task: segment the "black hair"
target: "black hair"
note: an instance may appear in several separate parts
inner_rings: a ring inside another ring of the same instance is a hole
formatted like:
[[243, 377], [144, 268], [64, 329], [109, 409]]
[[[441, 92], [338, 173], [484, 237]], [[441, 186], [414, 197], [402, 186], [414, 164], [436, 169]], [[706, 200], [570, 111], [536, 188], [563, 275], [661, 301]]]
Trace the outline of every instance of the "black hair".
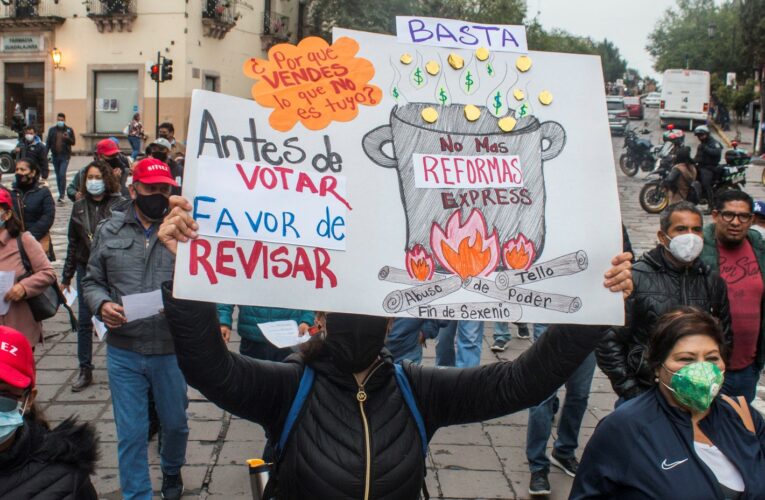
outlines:
[[172, 123], [170, 122], [164, 122], [159, 125], [158, 129], [164, 128], [168, 129], [171, 133], [174, 133], [174, 127]]
[[750, 213], [754, 210], [754, 202], [752, 197], [748, 194], [742, 191], [734, 190], [727, 190], [715, 196], [714, 210], [722, 211], [724, 206], [727, 202], [738, 201], [746, 202], [749, 206]]
[[28, 125], [24, 127], [24, 130], [25, 132], [29, 130], [35, 131], [35, 127], [32, 125]]
[[36, 181], [40, 177], [41, 173], [40, 172], [40, 168], [35, 159], [27, 157], [23, 157], [17, 160], [16, 160], [15, 164], [17, 167], [19, 163], [26, 163], [29, 167], [30, 171], [32, 172]]
[[719, 320], [710, 314], [694, 307], [683, 306], [661, 316], [655, 326], [649, 340], [646, 356], [646, 361], [649, 369], [654, 372], [661, 367], [678, 341], [685, 337], [695, 335], [706, 335], [715, 341], [721, 353], [723, 359], [727, 362], [728, 350], [723, 331]]
[[113, 172], [113, 168], [107, 163], [100, 160], [92, 161], [81, 171], [83, 172], [80, 176], [79, 190], [83, 195], [87, 194], [87, 172], [92, 167], [96, 167], [101, 174], [104, 182], [105, 188], [104, 194], [109, 195], [120, 192], [120, 184]]
[[703, 216], [701, 212], [697, 207], [697, 206], [687, 201], [681, 201], [675, 204], [670, 205], [661, 212], [660, 217], [660, 229], [666, 234], [671, 226], [671, 216], [677, 212], [690, 212], [698, 215], [703, 225]]
[[57, 117], [63, 117], [65, 119], [66, 117], [64, 113], [63, 112], [59, 112], [57, 115]]
[[684, 147], [679, 148], [675, 156], [673, 164], [674, 165], [682, 163], [691, 163], [691, 148], [687, 146], [682, 146]]

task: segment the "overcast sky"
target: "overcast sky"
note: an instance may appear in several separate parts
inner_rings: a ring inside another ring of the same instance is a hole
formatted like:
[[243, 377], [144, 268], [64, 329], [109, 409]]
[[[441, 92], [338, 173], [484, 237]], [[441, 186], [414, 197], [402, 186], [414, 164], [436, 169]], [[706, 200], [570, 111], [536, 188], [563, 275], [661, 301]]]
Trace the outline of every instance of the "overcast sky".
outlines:
[[561, 28], [575, 35], [588, 36], [596, 40], [608, 39], [615, 43], [631, 68], [635, 67], [643, 75], [648, 75], [661, 80], [653, 69], [651, 57], [645, 48], [649, 34], [666, 9], [675, 5], [675, 0], [527, 0], [527, 14], [530, 19], [540, 10], [539, 20], [544, 28]]

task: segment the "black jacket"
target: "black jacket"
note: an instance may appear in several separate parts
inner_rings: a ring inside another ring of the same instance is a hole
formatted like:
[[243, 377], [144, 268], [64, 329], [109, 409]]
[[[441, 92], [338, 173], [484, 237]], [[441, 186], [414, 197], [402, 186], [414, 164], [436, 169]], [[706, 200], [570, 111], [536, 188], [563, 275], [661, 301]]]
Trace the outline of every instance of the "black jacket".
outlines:
[[705, 142], [699, 144], [694, 161], [701, 167], [711, 168], [715, 168], [719, 165], [722, 155], [722, 147], [719, 142], [710, 136]]
[[[418, 498], [423, 481], [424, 463], [418, 431], [395, 380], [394, 368], [388, 357], [371, 371], [364, 386], [367, 398], [362, 404], [357, 398], [359, 387], [352, 375], [339, 372], [328, 358], [320, 356], [309, 363], [316, 371], [315, 382], [285, 448], [279, 474], [279, 499], [329, 499], [336, 500], [364, 498], [365, 482], [369, 476], [369, 499], [405, 500]], [[547, 333], [516, 360], [463, 369], [423, 367], [405, 363], [404, 368], [425, 424], [428, 440], [440, 427], [482, 421], [515, 412], [540, 403], [568, 379], [602, 337], [603, 327], [553, 325]], [[163, 286], [165, 313], [175, 345], [176, 357], [188, 383], [220, 407], [240, 417], [263, 425], [268, 436], [278, 437], [298, 388], [303, 370], [302, 356], [296, 355], [281, 363], [257, 360], [229, 352], [221, 338], [215, 304], [173, 299], [170, 284]]]
[[71, 282], [78, 265], [86, 266], [89, 260], [91, 243], [99, 223], [110, 216], [114, 205], [121, 202], [127, 202], [118, 194], [104, 197], [100, 202], [96, 202], [89, 196], [77, 201], [73, 206], [68, 229], [68, 245], [61, 283], [68, 286]]
[[599, 367], [609, 378], [615, 392], [621, 397], [632, 398], [652, 387], [654, 376], [645, 364], [645, 350], [652, 330], [660, 316], [683, 305], [697, 307], [710, 313], [721, 321], [726, 338], [730, 344], [731, 337], [729, 304], [725, 282], [698, 259], [691, 267], [679, 269], [666, 259], [662, 245], [646, 253], [632, 268], [634, 291], [626, 302], [626, 326], [610, 328], [595, 351]]
[[49, 232], [54, 222], [55, 214], [55, 203], [52, 195], [48, 187], [41, 186], [37, 180], [33, 185], [26, 189], [22, 189], [14, 182], [12, 190], [13, 209], [22, 221], [23, 226], [25, 231], [31, 232], [34, 237], [39, 240]]
[[98, 456], [98, 444], [94, 428], [89, 424], [78, 424], [72, 419], [67, 419], [52, 431], [46, 429], [38, 423], [27, 419], [17, 433], [15, 442], [6, 450], [0, 453], [0, 498], [12, 500], [40, 499], [51, 500], [65, 499], [70, 500], [94, 500], [98, 497], [89, 477], [93, 473]]
[[[64, 158], [69, 158], [71, 155], [71, 150], [76, 141], [74, 132], [72, 128], [68, 126], [60, 127], [54, 125], [54, 126], [49, 129], [46, 142], [47, 146], [54, 156]], [[59, 134], [64, 134], [61, 143], [62, 146], [60, 150], [55, 149], [57, 143], [56, 139]]]

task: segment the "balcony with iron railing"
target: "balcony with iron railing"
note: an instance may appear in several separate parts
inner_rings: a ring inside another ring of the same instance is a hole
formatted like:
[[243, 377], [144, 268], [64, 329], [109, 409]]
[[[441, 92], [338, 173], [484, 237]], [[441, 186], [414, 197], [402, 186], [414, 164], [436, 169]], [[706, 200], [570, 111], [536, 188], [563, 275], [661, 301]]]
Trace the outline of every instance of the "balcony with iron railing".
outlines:
[[292, 34], [289, 27], [290, 23], [290, 18], [286, 16], [273, 11], [268, 11], [263, 13], [263, 30], [261, 37], [262, 48], [266, 51], [276, 44], [286, 42], [290, 40]]
[[85, 0], [87, 16], [95, 22], [99, 32], [115, 32], [132, 31], [132, 24], [137, 17], [137, 12], [136, 8], [137, 0]]
[[65, 19], [59, 15], [59, 0], [0, 0], [0, 32], [8, 30], [24, 30], [31, 29], [40, 30], [53, 29], [55, 26], [63, 23]]
[[202, 0], [202, 14], [203, 36], [222, 39], [233, 28], [240, 17], [236, 10], [236, 6], [233, 0]]

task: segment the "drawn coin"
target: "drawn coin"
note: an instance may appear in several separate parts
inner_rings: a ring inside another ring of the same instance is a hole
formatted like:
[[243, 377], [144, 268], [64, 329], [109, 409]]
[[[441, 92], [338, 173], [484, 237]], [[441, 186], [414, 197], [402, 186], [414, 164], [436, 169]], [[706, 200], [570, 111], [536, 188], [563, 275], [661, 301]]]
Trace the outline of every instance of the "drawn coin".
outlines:
[[516, 66], [519, 71], [524, 72], [528, 71], [532, 65], [532, 61], [529, 57], [524, 55], [517, 58], [516, 62]]
[[400, 60], [401, 63], [407, 65], [411, 63], [413, 59], [411, 55], [408, 53], [403, 53], [405, 54], [401, 55]]
[[486, 48], [481, 47], [476, 50], [476, 58], [481, 61], [484, 61], [488, 59], [490, 53], [489, 52]]
[[513, 92], [513, 95], [516, 100], [520, 101], [524, 100], [525, 96], [524, 90], [516, 88]]
[[509, 132], [513, 130], [517, 122], [516, 119], [511, 116], [507, 116], [498, 120], [498, 125], [501, 130], [505, 132]]
[[464, 64], [464, 59], [458, 55], [453, 53], [451, 53], [448, 57], [447, 61], [452, 68], [456, 70], [463, 68]]
[[464, 114], [467, 120], [471, 122], [475, 121], [479, 118], [481, 113], [479, 108], [474, 105], [469, 105], [464, 106]]
[[425, 66], [426, 71], [432, 76], [434, 76], [438, 74], [440, 70], [440, 66], [437, 62], [433, 61], [429, 61]]
[[545, 90], [539, 94], [538, 98], [540, 102], [544, 105], [549, 105], [551, 104], [553, 100], [553, 96], [552, 95], [549, 91]]
[[433, 123], [437, 121], [438, 117], [438, 113], [433, 107], [428, 107], [422, 110], [421, 115], [424, 121], [428, 123]]

